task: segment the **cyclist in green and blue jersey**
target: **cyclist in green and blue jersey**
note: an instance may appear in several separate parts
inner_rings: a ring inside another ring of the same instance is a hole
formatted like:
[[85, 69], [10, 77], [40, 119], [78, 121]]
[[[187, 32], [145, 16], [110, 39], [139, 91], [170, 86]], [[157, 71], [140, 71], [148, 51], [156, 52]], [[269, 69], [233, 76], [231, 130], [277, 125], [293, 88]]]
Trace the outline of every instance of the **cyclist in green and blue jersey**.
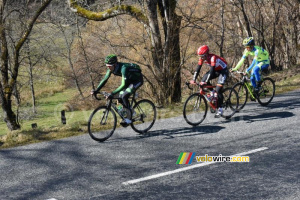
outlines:
[[231, 71], [235, 71], [239, 69], [242, 65], [247, 57], [250, 55], [254, 57], [252, 62], [248, 69], [247, 68], [246, 73], [249, 73], [251, 69], [252, 70], [250, 79], [253, 87], [256, 92], [259, 90], [261, 83], [261, 71], [266, 69], [270, 66], [269, 54], [266, 50], [261, 47], [257, 46], [255, 46], [255, 43], [253, 37], [248, 37], [242, 41], [245, 48], [243, 55], [241, 59], [236, 66], [236, 67], [231, 70]]

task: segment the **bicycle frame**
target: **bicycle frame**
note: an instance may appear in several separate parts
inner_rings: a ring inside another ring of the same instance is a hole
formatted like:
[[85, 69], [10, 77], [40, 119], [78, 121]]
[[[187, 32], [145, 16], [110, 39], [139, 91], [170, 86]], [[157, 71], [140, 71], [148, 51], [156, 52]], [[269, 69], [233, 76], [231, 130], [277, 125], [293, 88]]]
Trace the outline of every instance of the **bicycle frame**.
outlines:
[[215, 110], [218, 108], [218, 104], [217, 101], [218, 103], [217, 99], [215, 104], [214, 104], [210, 101], [209, 100], [206, 94], [208, 92], [203, 89], [213, 89], [217, 87], [215, 86], [210, 85], [202, 86], [201, 85], [199, 86], [200, 90], [200, 94], [204, 96], [209, 103], [210, 107]]
[[256, 99], [256, 97], [254, 93], [253, 94], [252, 86], [249, 82], [247, 75], [243, 75], [243, 72], [240, 72], [238, 71], [236, 72], [242, 75], [242, 79], [240, 80], [240, 84], [241, 83], [246, 86], [247, 89], [251, 97], [251, 98]]
[[[123, 120], [125, 119], [124, 116], [123, 116], [118, 112], [118, 108], [117, 107], [118, 103], [114, 103], [113, 100], [117, 100], [123, 107], [124, 106], [123, 103], [120, 103], [122, 100], [122, 98], [117, 97], [115, 98], [114, 98], [107, 100], [106, 107], [109, 109], [107, 110], [111, 110], [112, 107], [113, 109]], [[135, 98], [135, 94], [134, 92], [131, 98], [130, 96], [131, 101], [130, 102], [129, 100], [130, 108], [134, 108], [133, 107], [136, 102]], [[105, 92], [99, 92], [105, 96], [109, 94]], [[95, 94], [95, 98], [99, 100], [101, 99], [99, 98], [98, 98]]]
[[[196, 83], [197, 85], [198, 87], [199, 85], [199, 93], [204, 96], [204, 97], [207, 101], [208, 103], [209, 101], [209, 105], [212, 109], [216, 110], [218, 107], [217, 101], [218, 102], [217, 100], [215, 104], [214, 104], [208, 99], [207, 95], [206, 95], [208, 91], [205, 91], [205, 89], [212, 89], [216, 88], [216, 86], [210, 85], [203, 85], [205, 86], [198, 84], [200, 83]], [[191, 89], [188, 83], [186, 83], [190, 89]]]
[[253, 92], [252, 87], [248, 81], [245, 81], [243, 84], [245, 85], [251, 97], [251, 98], [256, 99], [256, 97]]

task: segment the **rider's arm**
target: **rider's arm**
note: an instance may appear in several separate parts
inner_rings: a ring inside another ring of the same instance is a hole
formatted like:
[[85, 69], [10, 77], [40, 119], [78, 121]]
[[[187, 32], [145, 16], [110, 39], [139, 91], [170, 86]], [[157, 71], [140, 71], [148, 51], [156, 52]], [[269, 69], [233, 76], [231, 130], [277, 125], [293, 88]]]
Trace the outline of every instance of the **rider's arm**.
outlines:
[[125, 88], [125, 80], [126, 80], [124, 76], [122, 74], [122, 83], [121, 84], [117, 89], [112, 92], [112, 96], [113, 95], [120, 92], [121, 91]]
[[238, 63], [235, 68], [232, 69], [232, 71], [237, 71], [243, 64], [248, 55], [247, 52], [247, 50], [245, 50], [242, 57]]
[[247, 70], [246, 71], [248, 74], [250, 70], [256, 65], [259, 51], [259, 50], [258, 48], [255, 52], [253, 60], [251, 64]]
[[201, 69], [201, 67], [203, 66], [198, 64], [196, 71], [194, 73], [193, 79], [195, 82], [197, 78]]
[[246, 71], [248, 74], [249, 72], [255, 65], [257, 61], [256, 57], [255, 56], [250, 66]]
[[215, 67], [216, 66], [211, 66], [209, 73], [209, 76], [208, 74], [206, 81], [205, 79], [206, 84], [210, 79], [210, 78], [214, 71]]
[[112, 92], [112, 96], [113, 95], [120, 92], [121, 91], [125, 88], [127, 77], [127, 73], [129, 72], [126, 72], [126, 67], [123, 67], [121, 70], [122, 77], [122, 81], [120, 86], [115, 90]]
[[104, 86], [109, 78], [111, 74], [111, 71], [108, 69], [104, 78], [102, 79], [97, 87], [96, 91], [95, 89], [96, 92], [100, 91], [101, 88], [104, 87]]

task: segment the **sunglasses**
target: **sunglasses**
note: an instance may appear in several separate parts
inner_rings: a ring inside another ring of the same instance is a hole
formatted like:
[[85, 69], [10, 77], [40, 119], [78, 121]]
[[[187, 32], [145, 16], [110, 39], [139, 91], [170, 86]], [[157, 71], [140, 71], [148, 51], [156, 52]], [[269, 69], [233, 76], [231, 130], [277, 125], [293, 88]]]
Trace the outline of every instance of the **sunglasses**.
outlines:
[[197, 55], [201, 58], [205, 58], [207, 56], [204, 54], [202, 55]]

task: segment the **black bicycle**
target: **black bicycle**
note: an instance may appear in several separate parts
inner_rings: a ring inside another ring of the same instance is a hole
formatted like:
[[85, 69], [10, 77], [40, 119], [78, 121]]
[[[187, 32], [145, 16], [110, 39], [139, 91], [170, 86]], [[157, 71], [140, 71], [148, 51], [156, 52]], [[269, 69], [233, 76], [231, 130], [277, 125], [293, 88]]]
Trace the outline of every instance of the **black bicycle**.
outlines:
[[[113, 97], [112, 99], [108, 99], [105, 106], [100, 106], [94, 110], [90, 116], [88, 123], [88, 131], [91, 138], [97, 141], [102, 142], [106, 140], [113, 135], [117, 125], [117, 117], [116, 113], [120, 116], [122, 120], [129, 117], [132, 122], [130, 125], [134, 131], [143, 134], [150, 130], [154, 124], [156, 119], [156, 108], [153, 102], [149, 100], [145, 99], [139, 100], [141, 101], [136, 101], [136, 96], [134, 93], [130, 99], [130, 109], [127, 109], [123, 106], [122, 99], [118, 97]], [[107, 97], [110, 93], [103, 92], [94, 93], [94, 97], [98, 100], [102, 100], [96, 95], [101, 94]], [[129, 125], [120, 124], [124, 127], [126, 127]]]

